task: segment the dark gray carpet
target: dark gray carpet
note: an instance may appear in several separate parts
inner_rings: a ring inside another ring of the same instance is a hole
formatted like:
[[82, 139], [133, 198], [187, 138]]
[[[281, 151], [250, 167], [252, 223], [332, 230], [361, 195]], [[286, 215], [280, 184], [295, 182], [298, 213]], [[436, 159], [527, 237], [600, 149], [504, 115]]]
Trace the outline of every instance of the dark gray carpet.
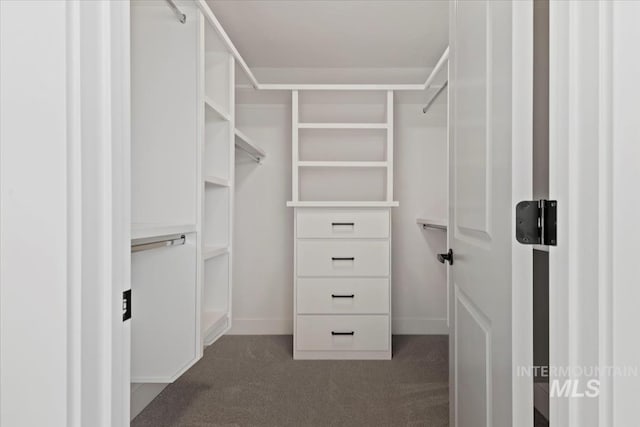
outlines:
[[292, 336], [225, 336], [206, 350], [203, 359], [161, 393], [132, 423], [133, 427], [192, 426], [297, 426], [421, 426], [436, 427], [448, 425], [448, 338], [444, 336], [393, 336], [394, 358], [390, 361], [292, 361]]

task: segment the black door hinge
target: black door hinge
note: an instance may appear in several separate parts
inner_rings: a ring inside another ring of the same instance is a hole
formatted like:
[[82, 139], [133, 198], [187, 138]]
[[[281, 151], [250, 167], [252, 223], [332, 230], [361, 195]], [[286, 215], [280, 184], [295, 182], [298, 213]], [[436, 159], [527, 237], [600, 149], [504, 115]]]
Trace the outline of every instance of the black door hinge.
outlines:
[[516, 206], [516, 240], [523, 244], [535, 244], [553, 246], [557, 246], [557, 201], [553, 200], [535, 200], [531, 201], [521, 201]]
[[123, 314], [123, 321], [129, 320], [130, 319], [132, 314], [131, 305], [131, 289], [124, 291], [123, 292], [122, 306]]

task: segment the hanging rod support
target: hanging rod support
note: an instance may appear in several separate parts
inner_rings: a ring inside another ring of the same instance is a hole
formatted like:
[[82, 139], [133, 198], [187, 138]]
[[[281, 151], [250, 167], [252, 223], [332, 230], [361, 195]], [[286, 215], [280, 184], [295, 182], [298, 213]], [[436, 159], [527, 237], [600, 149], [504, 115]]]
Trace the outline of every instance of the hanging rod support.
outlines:
[[448, 81], [447, 81], [440, 87], [434, 95], [423, 108], [423, 113], [426, 113], [431, 106], [448, 85]]
[[175, 3], [174, 0], [165, 0], [169, 5], [174, 12], [179, 21], [180, 22], [184, 24], [186, 21], [186, 14], [183, 13]]
[[180, 235], [178, 236], [174, 236], [160, 240], [156, 240], [154, 241], [131, 245], [131, 251], [132, 253], [144, 251], [163, 247], [178, 246], [186, 244], [186, 239], [185, 235]]
[[243, 146], [236, 145], [236, 148], [244, 152], [253, 160], [257, 163], [261, 165], [262, 163], [262, 158], [257, 156], [248, 150], [242, 147]]

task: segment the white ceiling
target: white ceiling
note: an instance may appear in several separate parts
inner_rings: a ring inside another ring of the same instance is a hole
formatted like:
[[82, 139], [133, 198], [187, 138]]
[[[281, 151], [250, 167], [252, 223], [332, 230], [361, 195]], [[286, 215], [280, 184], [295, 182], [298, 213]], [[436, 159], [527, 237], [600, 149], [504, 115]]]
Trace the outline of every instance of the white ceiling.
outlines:
[[250, 68], [432, 68], [448, 44], [448, 2], [437, 0], [206, 0]]

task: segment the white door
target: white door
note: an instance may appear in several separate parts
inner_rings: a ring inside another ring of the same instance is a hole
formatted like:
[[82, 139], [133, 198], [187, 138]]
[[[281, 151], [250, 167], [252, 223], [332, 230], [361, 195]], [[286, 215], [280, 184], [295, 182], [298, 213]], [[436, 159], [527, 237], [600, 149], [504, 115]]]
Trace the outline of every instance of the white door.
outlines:
[[450, 13], [450, 125], [449, 134], [450, 184], [449, 241], [454, 255], [449, 274], [451, 329], [450, 341], [451, 401], [451, 426], [470, 427], [525, 427], [532, 424], [532, 379], [515, 376], [517, 365], [531, 366], [532, 356], [531, 248], [515, 242], [513, 215], [516, 202], [531, 198], [532, 100], [532, 1], [473, 1], [452, 1]]

